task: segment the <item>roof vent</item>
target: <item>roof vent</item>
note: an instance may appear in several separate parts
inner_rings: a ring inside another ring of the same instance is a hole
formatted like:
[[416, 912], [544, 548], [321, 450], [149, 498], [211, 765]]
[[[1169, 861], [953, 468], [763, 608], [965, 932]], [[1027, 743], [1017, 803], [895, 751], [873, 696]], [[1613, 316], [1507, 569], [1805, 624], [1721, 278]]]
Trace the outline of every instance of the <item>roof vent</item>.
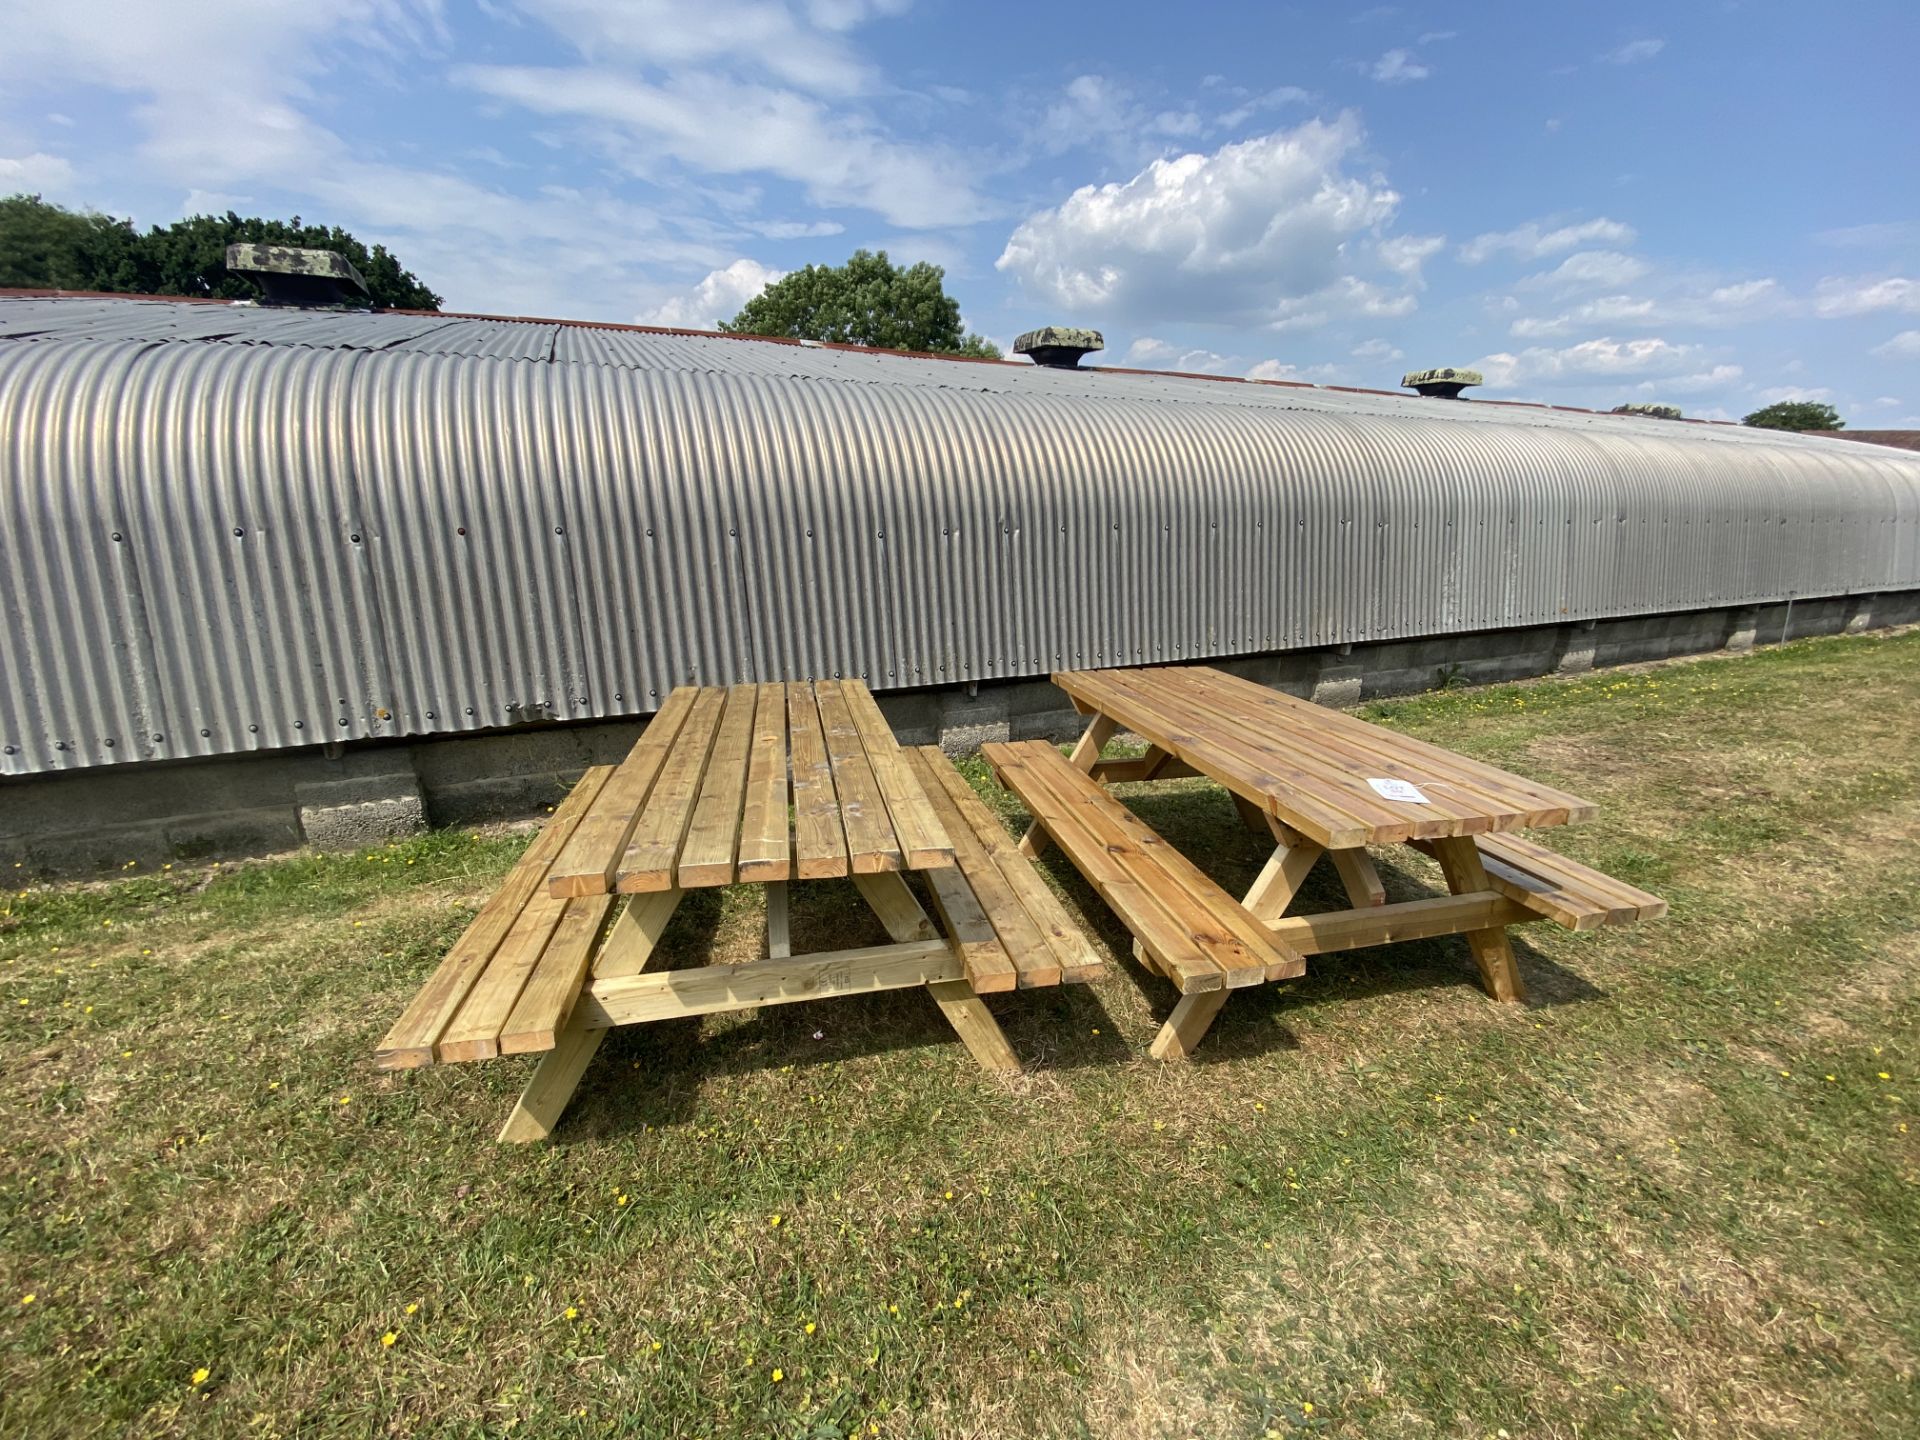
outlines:
[[1034, 364], [1055, 368], [1077, 368], [1082, 355], [1104, 349], [1104, 339], [1099, 331], [1073, 327], [1047, 326], [1019, 335], [1013, 343], [1014, 353], [1028, 355]]
[[326, 250], [247, 242], [230, 245], [225, 253], [227, 270], [251, 276], [264, 288], [263, 304], [314, 307], [364, 303], [370, 295], [366, 283], [352, 263], [343, 255]]
[[1458, 399], [1462, 390], [1468, 387], [1482, 385], [1484, 378], [1481, 373], [1472, 370], [1443, 367], [1405, 374], [1400, 384], [1404, 387], [1414, 388], [1421, 396], [1437, 398]]
[[1680, 407], [1663, 403], [1641, 402], [1630, 402], [1616, 407], [1611, 413], [1675, 420], [1684, 418]]

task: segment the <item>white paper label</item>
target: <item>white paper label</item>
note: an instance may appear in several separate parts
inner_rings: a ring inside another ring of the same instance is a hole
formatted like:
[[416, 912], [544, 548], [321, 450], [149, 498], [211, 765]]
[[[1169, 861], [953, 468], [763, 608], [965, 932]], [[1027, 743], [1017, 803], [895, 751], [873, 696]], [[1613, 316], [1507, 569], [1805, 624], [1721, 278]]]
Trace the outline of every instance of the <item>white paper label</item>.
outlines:
[[1389, 800], [1409, 803], [1424, 804], [1430, 803], [1427, 797], [1415, 786], [1405, 780], [1381, 778], [1370, 778], [1367, 783], [1382, 797]]

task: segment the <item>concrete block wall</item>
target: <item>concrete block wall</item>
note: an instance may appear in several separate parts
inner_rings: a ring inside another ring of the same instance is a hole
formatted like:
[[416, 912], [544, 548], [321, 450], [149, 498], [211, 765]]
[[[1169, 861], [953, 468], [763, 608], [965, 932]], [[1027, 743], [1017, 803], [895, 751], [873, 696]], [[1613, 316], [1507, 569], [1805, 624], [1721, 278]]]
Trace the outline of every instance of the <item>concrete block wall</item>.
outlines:
[[[60, 872], [116, 868], [127, 861], [262, 854], [298, 847], [359, 848], [423, 828], [538, 815], [561, 798], [587, 765], [618, 763], [645, 727], [638, 719], [464, 736], [174, 763], [92, 769], [57, 775], [0, 779], [0, 861]], [[1720, 651], [1740, 652], [1786, 640], [1920, 622], [1920, 590], [1487, 632], [1214, 660], [1218, 668], [1320, 703], [1340, 705], [1465, 683], [1485, 684]], [[938, 744], [957, 756], [997, 738], [1072, 740], [1084, 726], [1062, 693], [1045, 680], [1019, 680], [881, 694], [879, 706], [902, 743]]]

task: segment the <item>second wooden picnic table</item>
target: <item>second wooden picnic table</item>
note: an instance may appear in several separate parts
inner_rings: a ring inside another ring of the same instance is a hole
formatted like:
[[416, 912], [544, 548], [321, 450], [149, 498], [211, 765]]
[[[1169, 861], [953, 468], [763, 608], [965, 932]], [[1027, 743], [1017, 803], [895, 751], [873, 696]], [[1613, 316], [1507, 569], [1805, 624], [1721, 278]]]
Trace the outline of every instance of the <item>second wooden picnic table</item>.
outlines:
[[[982, 753], [1035, 817], [1021, 848], [1031, 855], [1056, 840], [1136, 935], [1136, 954], [1180, 985], [1182, 998], [1154, 1045], [1157, 1056], [1185, 1055], [1203, 1035], [1233, 987], [1301, 975], [1306, 955], [1447, 934], [1464, 934], [1487, 992], [1500, 1001], [1520, 1001], [1525, 992], [1506, 927], [1544, 918], [1578, 929], [1663, 915], [1663, 900], [1544, 849], [1512, 832], [1587, 820], [1598, 808], [1575, 795], [1206, 666], [1058, 672], [1053, 679], [1090, 722], [1068, 758], [1041, 742], [988, 745]], [[1243, 900], [1236, 902], [1099, 787], [1110, 782], [1167, 780], [1199, 775], [1229, 790], [1245, 821], [1275, 842], [1274, 852]], [[1413, 845], [1438, 861], [1451, 894], [1389, 905], [1368, 846]], [[1328, 914], [1286, 916], [1308, 874], [1323, 856], [1336, 867], [1353, 908]], [[1140, 757], [1101, 759], [1103, 748], [1123, 729], [1149, 742]]]

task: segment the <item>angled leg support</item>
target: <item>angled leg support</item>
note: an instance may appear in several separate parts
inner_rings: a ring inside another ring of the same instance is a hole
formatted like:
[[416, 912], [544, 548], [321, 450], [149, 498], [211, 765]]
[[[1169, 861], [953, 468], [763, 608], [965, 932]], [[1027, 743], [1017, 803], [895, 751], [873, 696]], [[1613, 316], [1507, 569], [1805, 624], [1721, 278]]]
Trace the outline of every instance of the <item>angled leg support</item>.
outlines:
[[[1466, 937], [1486, 992], [1498, 1002], [1519, 1002], [1525, 999], [1525, 988], [1504, 926], [1466, 932]], [[1452, 837], [1432, 841], [1432, 853], [1440, 864], [1451, 892], [1456, 895], [1486, 892], [1491, 888], [1477, 847], [1471, 837]]]

